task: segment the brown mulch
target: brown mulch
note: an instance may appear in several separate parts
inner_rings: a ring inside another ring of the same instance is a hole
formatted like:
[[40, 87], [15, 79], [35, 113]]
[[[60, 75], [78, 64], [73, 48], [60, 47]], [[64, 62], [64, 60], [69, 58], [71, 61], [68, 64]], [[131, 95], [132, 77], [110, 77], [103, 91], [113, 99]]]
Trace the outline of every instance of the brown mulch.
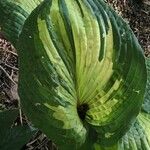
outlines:
[[[13, 46], [0, 35], [0, 110], [4, 110], [10, 108], [14, 108], [18, 107], [18, 100], [19, 98], [17, 93], [18, 75], [18, 56], [16, 51]], [[117, 12], [120, 15], [127, 21], [133, 30], [145, 52], [145, 56], [150, 57], [150, 1], [148, 0], [107, 0], [107, 1]], [[54, 144], [49, 140], [46, 137], [46, 136], [39, 131], [28, 144], [24, 146], [22, 150], [55, 150], [56, 148]]]
[[14, 108], [18, 107], [18, 97], [17, 90], [18, 72], [18, 56], [15, 49], [9, 42], [2, 38], [0, 40], [0, 109], [3, 109]]

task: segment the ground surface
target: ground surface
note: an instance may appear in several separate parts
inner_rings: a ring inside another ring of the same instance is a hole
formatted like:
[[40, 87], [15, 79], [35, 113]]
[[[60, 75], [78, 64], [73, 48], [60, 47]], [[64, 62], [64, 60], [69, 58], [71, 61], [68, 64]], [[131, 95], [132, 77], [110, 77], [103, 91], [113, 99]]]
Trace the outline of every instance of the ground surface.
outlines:
[[[0, 109], [6, 109], [11, 108], [18, 107], [19, 103], [18, 102], [19, 98], [17, 93], [18, 77], [18, 56], [15, 49], [14, 50], [13, 46], [0, 35]], [[119, 14], [128, 22], [136, 35], [140, 43], [144, 50], [145, 54], [146, 57], [150, 57], [150, 1], [148, 0], [107, 0], [107, 1], [117, 12]], [[28, 144], [23, 147], [22, 150], [54, 150], [57, 148], [56, 147], [50, 140], [46, 138], [46, 136], [39, 131]], [[21, 110], [20, 113], [19, 122], [26, 122], [27, 120], [25, 116], [21, 114]]]

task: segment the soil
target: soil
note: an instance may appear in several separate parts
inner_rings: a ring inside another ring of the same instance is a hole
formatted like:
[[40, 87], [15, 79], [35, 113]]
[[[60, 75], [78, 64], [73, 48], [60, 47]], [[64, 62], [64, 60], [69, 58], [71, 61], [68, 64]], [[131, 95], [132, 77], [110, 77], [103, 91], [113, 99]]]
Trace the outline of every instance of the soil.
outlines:
[[[17, 108], [19, 104], [19, 99], [17, 91], [18, 81], [18, 57], [17, 53], [15, 49], [11, 44], [11, 43], [4, 39], [4, 38], [0, 33], [0, 110], [3, 110], [13, 108]], [[144, 51], [146, 57], [150, 57], [150, 1], [148, 0], [107, 0], [108, 3], [115, 9], [117, 13], [123, 17], [129, 24], [139, 41]], [[23, 147], [22, 150], [55, 150], [57, 149], [55, 145], [42, 133], [39, 131], [33, 138], [30, 142]], [[26, 122], [28, 122], [25, 116], [23, 115], [19, 115], [20, 117], [19, 121], [22, 122], [23, 119]]]

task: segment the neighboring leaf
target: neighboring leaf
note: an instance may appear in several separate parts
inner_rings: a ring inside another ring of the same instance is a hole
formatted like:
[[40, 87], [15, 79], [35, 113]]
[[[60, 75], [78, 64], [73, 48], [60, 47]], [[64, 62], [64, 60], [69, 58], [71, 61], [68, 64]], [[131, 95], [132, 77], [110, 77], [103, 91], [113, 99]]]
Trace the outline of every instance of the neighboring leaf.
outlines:
[[120, 147], [123, 148], [120, 150], [149, 150], [150, 148], [150, 116], [144, 113], [140, 113], [137, 119], [137, 120], [134, 125], [124, 137], [123, 136], [122, 142]]
[[[54, 140], [61, 150], [78, 149], [81, 145], [88, 150], [90, 150], [95, 142], [104, 146], [108, 146], [117, 142], [128, 130], [138, 114], [142, 104], [146, 83], [147, 76], [145, 61], [142, 50], [129, 26], [109, 7], [102, 0], [50, 0], [43, 3], [32, 12], [19, 32], [21, 32], [17, 47], [19, 58], [19, 95], [21, 99], [21, 103], [24, 110], [29, 119], [49, 137]], [[8, 33], [9, 39], [17, 40], [12, 35]], [[19, 20], [15, 20], [16, 24]]]
[[18, 110], [16, 109], [14, 110], [9, 110], [1, 112], [0, 113], [0, 150], [20, 150], [20, 148], [28, 142], [35, 132], [37, 130], [28, 126], [20, 126], [12, 127], [13, 123], [15, 120], [18, 114]]
[[101, 147], [99, 144], [95, 143], [94, 148], [94, 150], [121, 150], [123, 149], [119, 149], [119, 147], [117, 143], [116, 145], [109, 147]]
[[18, 126], [16, 127], [15, 127], [11, 129], [9, 129], [9, 131], [5, 133], [5, 136], [1, 139], [0, 144], [0, 149], [3, 150], [19, 150], [32, 138], [33, 134], [35, 134], [37, 130], [30, 128], [32, 127], [26, 126]]
[[138, 116], [136, 121], [129, 131], [125, 134], [121, 140], [115, 145], [111, 147], [102, 147], [98, 144], [95, 145], [95, 150], [149, 150], [150, 148], [150, 115], [149, 115], [145, 113], [140, 113]]
[[0, 0], [0, 32], [2, 29], [2, 32], [9, 41], [11, 41], [15, 46], [18, 39], [19, 35], [20, 34], [25, 21], [29, 15], [43, 0]]
[[4, 138], [3, 137], [3, 133], [6, 132], [7, 132], [8, 128], [9, 130], [13, 122], [16, 118], [18, 114], [18, 110], [16, 109], [13, 110], [1, 111], [0, 112], [0, 139]]
[[146, 90], [145, 94], [144, 101], [142, 108], [143, 112], [144, 110], [145, 112], [150, 114], [150, 58], [146, 58], [147, 70], [147, 75], [148, 73], [147, 77], [147, 81]]

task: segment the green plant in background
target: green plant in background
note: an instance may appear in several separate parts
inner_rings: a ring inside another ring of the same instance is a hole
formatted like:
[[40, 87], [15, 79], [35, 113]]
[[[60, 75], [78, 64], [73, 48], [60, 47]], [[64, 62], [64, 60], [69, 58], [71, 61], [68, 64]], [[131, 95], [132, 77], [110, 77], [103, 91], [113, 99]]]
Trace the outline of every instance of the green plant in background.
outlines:
[[[150, 102], [148, 93], [150, 85], [148, 81], [146, 86], [147, 75], [144, 55], [138, 41], [129, 27], [106, 3], [101, 0], [7, 0], [0, 0], [0, 21], [1, 31], [5, 36], [9, 40], [14, 44], [18, 51], [19, 59], [19, 94], [23, 111], [36, 127], [40, 129], [57, 144], [60, 149], [68, 150], [72, 149], [99, 150], [126, 150], [130, 149], [134, 150], [139, 149], [150, 150], [150, 114]], [[145, 96], [145, 100], [143, 103], [145, 89], [147, 89]], [[146, 63], [149, 64], [149, 59]]]
[[0, 150], [18, 150], [22, 148], [31, 138], [35, 133], [37, 130], [34, 128], [27, 126], [29, 125], [25, 125], [21, 126], [21, 125], [16, 126], [13, 124], [18, 114], [18, 110], [16, 109], [12, 110], [10, 110], [0, 111]]

